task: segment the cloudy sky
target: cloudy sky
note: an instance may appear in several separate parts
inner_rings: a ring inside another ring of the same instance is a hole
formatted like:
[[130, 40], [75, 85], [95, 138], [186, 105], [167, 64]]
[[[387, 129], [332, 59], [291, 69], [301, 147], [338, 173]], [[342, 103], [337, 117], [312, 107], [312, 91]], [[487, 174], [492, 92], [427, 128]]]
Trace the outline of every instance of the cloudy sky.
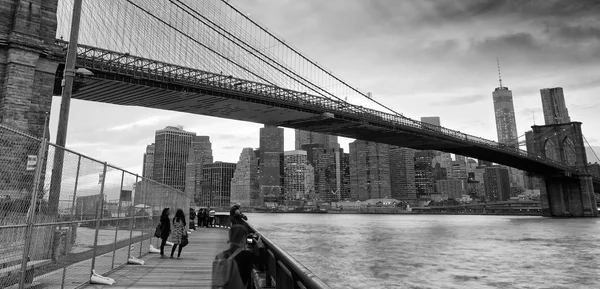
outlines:
[[[341, 78], [363, 91], [370, 91], [376, 99], [409, 117], [417, 119], [423, 116], [439, 116], [443, 126], [496, 141], [496, 135], [491, 92], [499, 85], [496, 58], [500, 59], [503, 84], [513, 91], [515, 110], [519, 136], [534, 124], [544, 124], [541, 109], [540, 88], [563, 86], [571, 120], [583, 122], [584, 135], [593, 146], [600, 146], [600, 17], [600, 1], [560, 1], [446, 0], [442, 1], [420, 0], [403, 1], [387, 0], [301, 0], [229, 0], [232, 4]], [[258, 129], [263, 125], [152, 109], [118, 106], [72, 100], [67, 143], [69, 148], [141, 174], [142, 158], [146, 145], [153, 142], [155, 130], [171, 125], [183, 125], [184, 129], [211, 137], [215, 160], [236, 162], [243, 147], [258, 147]], [[51, 118], [51, 141], [55, 140], [60, 98], [54, 97]], [[286, 129], [285, 149], [293, 149], [293, 131]], [[343, 148], [352, 140], [341, 139]]]

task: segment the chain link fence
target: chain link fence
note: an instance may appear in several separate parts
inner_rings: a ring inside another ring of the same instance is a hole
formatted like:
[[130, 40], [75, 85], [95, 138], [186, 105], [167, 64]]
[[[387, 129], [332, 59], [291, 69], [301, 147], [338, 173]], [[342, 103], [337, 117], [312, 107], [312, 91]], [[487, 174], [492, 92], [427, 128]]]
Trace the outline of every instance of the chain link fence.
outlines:
[[178, 190], [56, 145], [0, 124], [0, 288], [22, 288], [33, 285], [40, 285], [47, 288], [76, 288], [89, 282], [93, 270], [98, 274], [105, 274], [127, 264], [129, 257], [139, 258], [148, 253], [151, 245], [158, 248], [159, 240], [153, 236], [163, 208], [169, 207], [172, 215], [180, 207], [188, 218], [190, 197]]

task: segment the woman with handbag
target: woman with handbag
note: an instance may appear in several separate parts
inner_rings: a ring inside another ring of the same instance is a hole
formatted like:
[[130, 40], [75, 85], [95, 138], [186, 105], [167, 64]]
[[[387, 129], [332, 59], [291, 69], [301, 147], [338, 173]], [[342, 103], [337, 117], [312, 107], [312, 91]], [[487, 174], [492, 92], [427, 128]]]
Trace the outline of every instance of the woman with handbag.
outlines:
[[182, 209], [178, 209], [173, 220], [173, 227], [170, 237], [169, 235], [169, 240], [174, 244], [172, 248], [170, 258], [172, 259], [175, 251], [179, 244], [177, 259], [180, 259], [182, 248], [186, 245], [182, 244], [183, 239], [187, 240], [187, 232], [186, 225], [185, 216]]
[[[155, 233], [155, 235], [160, 235], [161, 241], [160, 249], [161, 259], [167, 258], [164, 254], [164, 248], [171, 231], [170, 222], [169, 218], [170, 210], [169, 208], [164, 208], [161, 215], [160, 220], [160, 224]], [[157, 233], [160, 231], [160, 234]]]

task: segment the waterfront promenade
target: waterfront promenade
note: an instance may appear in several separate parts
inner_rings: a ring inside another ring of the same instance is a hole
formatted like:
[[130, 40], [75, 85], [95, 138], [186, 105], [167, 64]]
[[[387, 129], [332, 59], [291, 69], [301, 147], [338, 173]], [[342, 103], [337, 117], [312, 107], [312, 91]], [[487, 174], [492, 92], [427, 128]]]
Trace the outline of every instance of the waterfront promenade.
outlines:
[[[227, 240], [228, 238], [228, 230], [223, 228], [199, 228], [189, 235], [190, 244], [183, 249], [181, 259], [160, 259], [160, 254], [153, 253], [145, 255], [142, 259], [146, 262], [145, 265], [128, 265], [116, 270], [110, 274], [103, 275], [115, 279], [116, 283], [113, 285], [105, 285], [89, 284], [83, 288], [110, 288], [114, 289], [119, 288], [209, 288], [211, 284], [212, 261], [218, 253], [228, 248]], [[164, 254], [169, 255], [172, 247], [166, 245]]]

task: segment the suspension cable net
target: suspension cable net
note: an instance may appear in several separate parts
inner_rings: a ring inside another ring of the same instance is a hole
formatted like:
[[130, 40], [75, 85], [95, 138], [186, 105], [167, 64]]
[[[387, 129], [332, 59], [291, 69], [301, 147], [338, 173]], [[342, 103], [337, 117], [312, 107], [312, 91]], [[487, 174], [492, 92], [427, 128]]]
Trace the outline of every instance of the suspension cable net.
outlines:
[[[83, 2], [79, 39], [79, 43], [147, 58], [169, 63], [271, 85], [292, 90], [353, 103], [357, 103], [366, 98], [397, 115], [398, 113], [374, 100], [348, 84], [248, 17], [242, 12], [225, 1], [219, 0], [204, 0], [200, 1], [184, 0], [96, 0]], [[72, 12], [73, 0], [66, 0], [59, 3], [57, 37], [68, 41]]]

